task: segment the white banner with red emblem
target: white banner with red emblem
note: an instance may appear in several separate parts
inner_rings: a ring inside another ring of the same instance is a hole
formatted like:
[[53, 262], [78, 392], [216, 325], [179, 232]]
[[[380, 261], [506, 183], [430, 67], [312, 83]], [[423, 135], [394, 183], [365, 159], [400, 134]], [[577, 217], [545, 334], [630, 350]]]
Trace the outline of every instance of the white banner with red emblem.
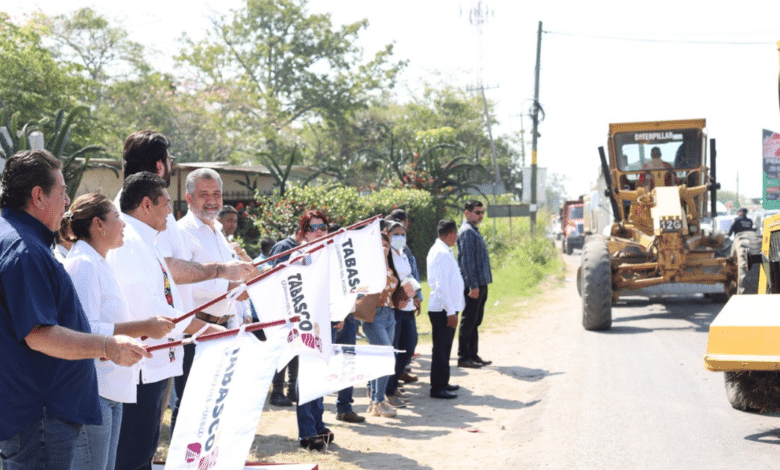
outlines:
[[351, 386], [364, 386], [367, 381], [393, 374], [395, 366], [395, 354], [392, 346], [361, 345], [349, 345], [333, 344], [330, 361], [328, 365], [316, 357], [302, 355], [299, 359], [299, 369], [298, 382], [299, 404], [304, 403]]
[[243, 468], [257, 429], [266, 395], [273, 377], [283, 342], [270, 339], [261, 342], [252, 333], [241, 333], [235, 336], [201, 343], [197, 345], [195, 357], [177, 418], [177, 423], [169, 448], [165, 470], [192, 470], [196, 469], [223, 470]]
[[359, 229], [348, 230], [333, 237], [333, 242], [327, 246], [330, 257], [330, 307], [331, 321], [340, 322], [354, 309], [355, 301], [358, 294], [365, 294], [381, 292], [385, 288], [386, 274], [382, 268], [385, 263], [380, 230], [380, 223], [379, 219]]
[[[300, 321], [292, 324], [291, 330], [284, 330], [288, 339], [287, 346], [282, 352], [278, 367], [282, 368], [296, 355], [311, 354], [326, 362], [329, 358], [331, 347], [331, 331], [329, 309], [329, 257], [326, 249], [316, 247], [311, 249], [300, 262], [296, 262], [253, 285], [249, 286], [247, 290], [261, 321], [266, 322], [298, 316]], [[269, 329], [268, 334], [277, 334], [276, 329]], [[291, 262], [300, 256], [293, 255]]]

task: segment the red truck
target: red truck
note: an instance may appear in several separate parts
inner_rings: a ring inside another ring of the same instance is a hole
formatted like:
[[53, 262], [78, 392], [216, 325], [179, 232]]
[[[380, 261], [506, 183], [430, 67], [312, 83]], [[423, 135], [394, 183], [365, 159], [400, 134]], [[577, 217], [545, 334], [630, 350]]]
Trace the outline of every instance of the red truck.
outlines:
[[584, 205], [582, 199], [578, 200], [568, 200], [564, 202], [560, 212], [561, 219], [562, 239], [562, 251], [567, 254], [572, 254], [574, 248], [582, 249], [584, 244]]

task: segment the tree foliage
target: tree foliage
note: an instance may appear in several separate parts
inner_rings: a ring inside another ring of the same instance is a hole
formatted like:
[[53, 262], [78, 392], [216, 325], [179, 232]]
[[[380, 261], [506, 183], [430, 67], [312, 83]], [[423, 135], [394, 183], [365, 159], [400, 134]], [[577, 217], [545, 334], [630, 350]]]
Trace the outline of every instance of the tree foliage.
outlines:
[[362, 63], [362, 51], [356, 44], [357, 36], [368, 24], [366, 20], [334, 28], [328, 14], [308, 14], [305, 0], [248, 0], [245, 8], [232, 11], [230, 16], [215, 19], [209, 37], [197, 43], [187, 38], [185, 49], [179, 57], [180, 62], [194, 70], [199, 85], [215, 94], [215, 100], [226, 112], [224, 124], [254, 137], [248, 144], [256, 149], [268, 140], [274, 140], [280, 131], [305, 118], [342, 121], [351, 111], [365, 106], [372, 94], [392, 87], [403, 62], [391, 63], [392, 45], [388, 45], [367, 62]]

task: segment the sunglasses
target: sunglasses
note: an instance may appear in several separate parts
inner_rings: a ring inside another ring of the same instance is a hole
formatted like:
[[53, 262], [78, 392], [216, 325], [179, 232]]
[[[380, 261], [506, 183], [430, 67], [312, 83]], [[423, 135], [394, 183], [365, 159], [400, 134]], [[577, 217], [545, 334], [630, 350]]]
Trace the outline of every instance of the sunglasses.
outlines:
[[327, 224], [311, 224], [307, 229], [308, 232], [325, 231], [327, 230]]
[[482, 211], [473, 211], [474, 214], [478, 215], [482, 215], [484, 212], [484, 210], [480, 210]]

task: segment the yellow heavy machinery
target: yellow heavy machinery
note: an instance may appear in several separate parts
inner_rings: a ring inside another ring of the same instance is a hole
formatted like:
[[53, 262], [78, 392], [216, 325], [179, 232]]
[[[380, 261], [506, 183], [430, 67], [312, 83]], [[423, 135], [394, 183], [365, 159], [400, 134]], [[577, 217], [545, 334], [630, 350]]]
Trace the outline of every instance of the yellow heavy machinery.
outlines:
[[[780, 213], [765, 219], [761, 250], [760, 255], [751, 255], [744, 251], [740, 255], [749, 264], [761, 267], [757, 284], [757, 295], [738, 295], [731, 298], [711, 324], [705, 361], [708, 370], [725, 372], [727, 397], [734, 408], [742, 410], [780, 411], [780, 375], [776, 371], [780, 370], [780, 320], [775, 312], [780, 299], [780, 266]], [[756, 294], [754, 289], [743, 294]]]
[[[740, 259], [749, 266], [761, 266], [756, 288], [751, 287], [738, 293], [758, 295], [740, 295], [732, 297], [711, 324], [705, 361], [705, 366], [712, 371], [724, 371], [724, 375], [728, 400], [735, 409], [746, 411], [780, 411], [780, 340], [780, 318], [775, 314], [780, 300], [780, 233], [780, 213], [764, 219], [760, 254], [756, 255], [743, 250], [738, 251]], [[780, 80], [778, 80], [778, 89], [780, 98]], [[780, 41], [777, 45], [780, 52]]]
[[706, 121], [702, 119], [685, 120], [610, 124], [608, 142], [609, 160], [600, 146], [601, 164], [614, 217], [609, 236], [593, 235], [588, 237], [583, 248], [582, 263], [578, 271], [578, 283], [583, 305], [583, 327], [588, 330], [602, 330], [611, 328], [611, 308], [621, 295], [657, 295], [701, 293], [723, 300], [757, 282], [755, 271], [751, 275], [747, 262], [739, 263], [739, 251], [758, 252], [761, 239], [753, 232], [743, 232], [732, 242], [721, 234], [702, 228], [702, 219], [706, 212], [709, 198], [711, 212], [715, 213], [715, 194], [718, 187], [715, 176], [715, 140], [710, 141], [710, 166], [707, 168], [707, 150]]

